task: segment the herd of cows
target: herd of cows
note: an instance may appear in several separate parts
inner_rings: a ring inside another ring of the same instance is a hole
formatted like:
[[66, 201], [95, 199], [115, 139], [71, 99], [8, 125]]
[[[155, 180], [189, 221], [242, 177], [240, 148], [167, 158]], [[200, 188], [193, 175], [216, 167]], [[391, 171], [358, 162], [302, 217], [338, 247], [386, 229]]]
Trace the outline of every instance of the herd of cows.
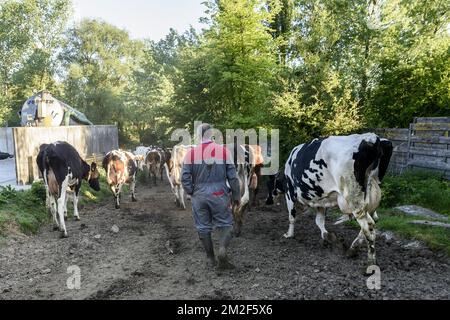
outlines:
[[[303, 211], [314, 207], [316, 211], [316, 223], [321, 232], [322, 239], [329, 242], [336, 241], [335, 235], [328, 233], [325, 227], [325, 215], [328, 208], [338, 207], [344, 215], [337, 223], [355, 218], [361, 228], [359, 234], [350, 246], [349, 254], [353, 254], [356, 248], [366, 241], [369, 265], [376, 264], [375, 251], [375, 223], [378, 219], [376, 211], [381, 199], [381, 191], [379, 185], [386, 172], [393, 150], [391, 142], [372, 133], [345, 136], [334, 136], [309, 142], [295, 147], [290, 154], [283, 170], [268, 178], [267, 186], [268, 190], [267, 205], [273, 204], [276, 196], [284, 193], [289, 216], [289, 228], [284, 237], [290, 238], [294, 236], [294, 227], [297, 209]], [[60, 230], [63, 238], [68, 236], [65, 224], [69, 194], [73, 199], [74, 218], [80, 220], [77, 206], [82, 180], [87, 180], [92, 190], [100, 190], [98, 165], [94, 162], [88, 165], [71, 145], [63, 141], [41, 145], [36, 161], [44, 181], [47, 198], [47, 206], [52, 214], [56, 229]], [[113, 194], [116, 208], [120, 208], [122, 185], [129, 184], [132, 201], [137, 201], [135, 194], [136, 173], [146, 167], [156, 186], [158, 176], [162, 180], [165, 171], [178, 207], [186, 208], [184, 192], [181, 183], [181, 173], [185, 156], [193, 146], [177, 145], [170, 149], [155, 147], [139, 147], [133, 152], [114, 150], [106, 154], [102, 162], [102, 166], [106, 173], [106, 180]], [[244, 216], [249, 207], [257, 204], [257, 194], [261, 184], [261, 172], [264, 162], [261, 148], [256, 145], [227, 145], [233, 157], [240, 186], [241, 196], [240, 205], [232, 207], [235, 223], [235, 235], [239, 237]]]

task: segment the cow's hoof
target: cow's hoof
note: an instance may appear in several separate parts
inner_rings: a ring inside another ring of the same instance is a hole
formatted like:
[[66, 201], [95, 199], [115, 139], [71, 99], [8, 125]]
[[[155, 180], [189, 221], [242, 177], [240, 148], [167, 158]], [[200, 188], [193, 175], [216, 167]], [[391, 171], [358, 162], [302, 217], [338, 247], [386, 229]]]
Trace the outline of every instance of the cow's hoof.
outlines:
[[358, 256], [358, 250], [354, 248], [349, 248], [346, 252], [346, 257], [350, 259], [355, 258]]
[[333, 244], [337, 242], [337, 236], [333, 233], [328, 232], [324, 237], [324, 240], [329, 243], [332, 244]]
[[132, 202], [137, 202], [137, 200], [134, 196], [132, 199]]
[[294, 235], [293, 234], [285, 233], [283, 236], [284, 238], [289, 239], [294, 238]]
[[57, 231], [61, 228], [58, 227], [60, 226], [54, 225], [52, 229], [54, 230], [52, 231]]
[[120, 209], [120, 205], [115, 205], [115, 209]]
[[80, 217], [76, 216], [75, 219], [75, 221], [80, 221], [81, 220]]
[[61, 231], [60, 238], [68, 238], [68, 236], [67, 232], [62, 232]]

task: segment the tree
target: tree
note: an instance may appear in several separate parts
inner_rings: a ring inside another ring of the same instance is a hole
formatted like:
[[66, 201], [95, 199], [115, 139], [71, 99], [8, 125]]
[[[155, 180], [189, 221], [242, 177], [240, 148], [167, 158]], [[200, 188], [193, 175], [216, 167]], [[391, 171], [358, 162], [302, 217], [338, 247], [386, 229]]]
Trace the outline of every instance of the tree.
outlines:
[[121, 133], [125, 132], [124, 123], [129, 112], [126, 108], [125, 102], [129, 87], [133, 79], [133, 74], [139, 64], [142, 54], [142, 43], [130, 39], [127, 32], [102, 21], [85, 19], [67, 32], [65, 45], [60, 57], [67, 72], [64, 80], [65, 92], [65, 100], [74, 107], [78, 108], [86, 114], [88, 118], [96, 124], [117, 123]]
[[278, 1], [271, 1], [272, 11], [268, 10], [265, 1], [255, 0], [223, 0], [221, 1], [209, 1], [207, 5], [209, 16], [209, 29], [205, 31], [198, 48], [184, 50], [184, 61], [181, 68], [183, 75], [183, 81], [176, 91], [176, 97], [185, 96], [180, 100], [181, 108], [196, 119], [200, 116], [224, 127], [229, 126], [246, 128], [259, 126], [266, 121], [269, 107], [268, 101], [278, 72], [277, 59], [277, 48], [275, 42], [271, 36], [269, 27], [278, 11]]
[[0, 3], [0, 123], [9, 119], [11, 124], [18, 123], [17, 118], [11, 114], [11, 110], [19, 110], [26, 99], [33, 93], [42, 89], [51, 89], [56, 90], [57, 84], [54, 78], [57, 68], [57, 61], [55, 53], [60, 45], [61, 35], [66, 26], [67, 20], [71, 11], [71, 5], [69, 0], [29, 0], [17, 1], [10, 0]]

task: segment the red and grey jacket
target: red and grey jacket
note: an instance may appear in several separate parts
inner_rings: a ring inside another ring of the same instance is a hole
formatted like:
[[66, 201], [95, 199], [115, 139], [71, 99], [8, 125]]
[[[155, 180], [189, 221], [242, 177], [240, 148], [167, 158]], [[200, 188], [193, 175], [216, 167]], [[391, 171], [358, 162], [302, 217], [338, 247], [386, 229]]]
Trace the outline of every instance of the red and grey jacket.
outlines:
[[[236, 169], [232, 159], [230, 151], [226, 147], [211, 141], [205, 142], [191, 149], [186, 155], [184, 161], [181, 179], [182, 186], [189, 195], [200, 196], [220, 196], [229, 193], [230, 189], [232, 193], [233, 201], [240, 199], [239, 182], [236, 175]], [[227, 180], [230, 187], [227, 186]]]

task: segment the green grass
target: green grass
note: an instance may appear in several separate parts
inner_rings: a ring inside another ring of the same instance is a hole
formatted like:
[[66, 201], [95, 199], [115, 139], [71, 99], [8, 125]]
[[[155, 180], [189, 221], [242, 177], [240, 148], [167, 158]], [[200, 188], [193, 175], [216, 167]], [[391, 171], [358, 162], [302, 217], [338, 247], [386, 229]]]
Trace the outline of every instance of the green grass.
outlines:
[[421, 241], [427, 244], [431, 249], [444, 251], [450, 256], [450, 230], [442, 227], [437, 227], [408, 224], [409, 221], [416, 220], [422, 220], [424, 218], [407, 216], [395, 210], [389, 209], [382, 209], [378, 211], [380, 218], [377, 224], [377, 228], [381, 230], [389, 230], [399, 235], [407, 238]]
[[[382, 192], [382, 199], [380, 207], [377, 211], [380, 219], [377, 223], [377, 229], [382, 230], [389, 230], [405, 238], [422, 241], [428, 245], [431, 249], [444, 251], [450, 256], [450, 230], [440, 227], [410, 224], [409, 222], [413, 220], [426, 220], [425, 218], [417, 216], [408, 216], [393, 208], [403, 205], [418, 205], [448, 216], [447, 221], [442, 221], [449, 223], [450, 219], [450, 182], [442, 178], [442, 176], [433, 172], [423, 171], [409, 171], [401, 175], [388, 175], [384, 178], [381, 186]], [[359, 228], [357, 221], [353, 220], [345, 223], [346, 225], [357, 228]], [[340, 215], [338, 211], [333, 210], [331, 214], [337, 219]]]
[[42, 183], [34, 183], [31, 189], [26, 191], [17, 191], [9, 187], [0, 188], [0, 235], [4, 236], [9, 233], [14, 232], [19, 232], [27, 234], [34, 233], [38, 230], [41, 225], [49, 221], [49, 217], [46, 211], [45, 204], [45, 190]]
[[[0, 187], [0, 237], [5, 237], [9, 234], [14, 233], [33, 234], [37, 232], [40, 227], [51, 222], [51, 218], [45, 206], [45, 189], [42, 182], [34, 182], [30, 190], [22, 191], [15, 190], [10, 187]], [[101, 190], [96, 192], [89, 188], [87, 183], [83, 182], [80, 192], [81, 195], [79, 203], [79, 209], [81, 209], [88, 203], [101, 203], [105, 198], [112, 197], [111, 193], [105, 179], [104, 173], [101, 172], [100, 182]], [[68, 203], [69, 216], [73, 215], [73, 208], [70, 200]]]
[[382, 197], [381, 208], [390, 208], [401, 205], [412, 204], [418, 205], [435, 211], [442, 214], [450, 216], [450, 181], [443, 179], [441, 175], [433, 172], [425, 171], [409, 171], [401, 175], [388, 175], [383, 179], [382, 186]]

